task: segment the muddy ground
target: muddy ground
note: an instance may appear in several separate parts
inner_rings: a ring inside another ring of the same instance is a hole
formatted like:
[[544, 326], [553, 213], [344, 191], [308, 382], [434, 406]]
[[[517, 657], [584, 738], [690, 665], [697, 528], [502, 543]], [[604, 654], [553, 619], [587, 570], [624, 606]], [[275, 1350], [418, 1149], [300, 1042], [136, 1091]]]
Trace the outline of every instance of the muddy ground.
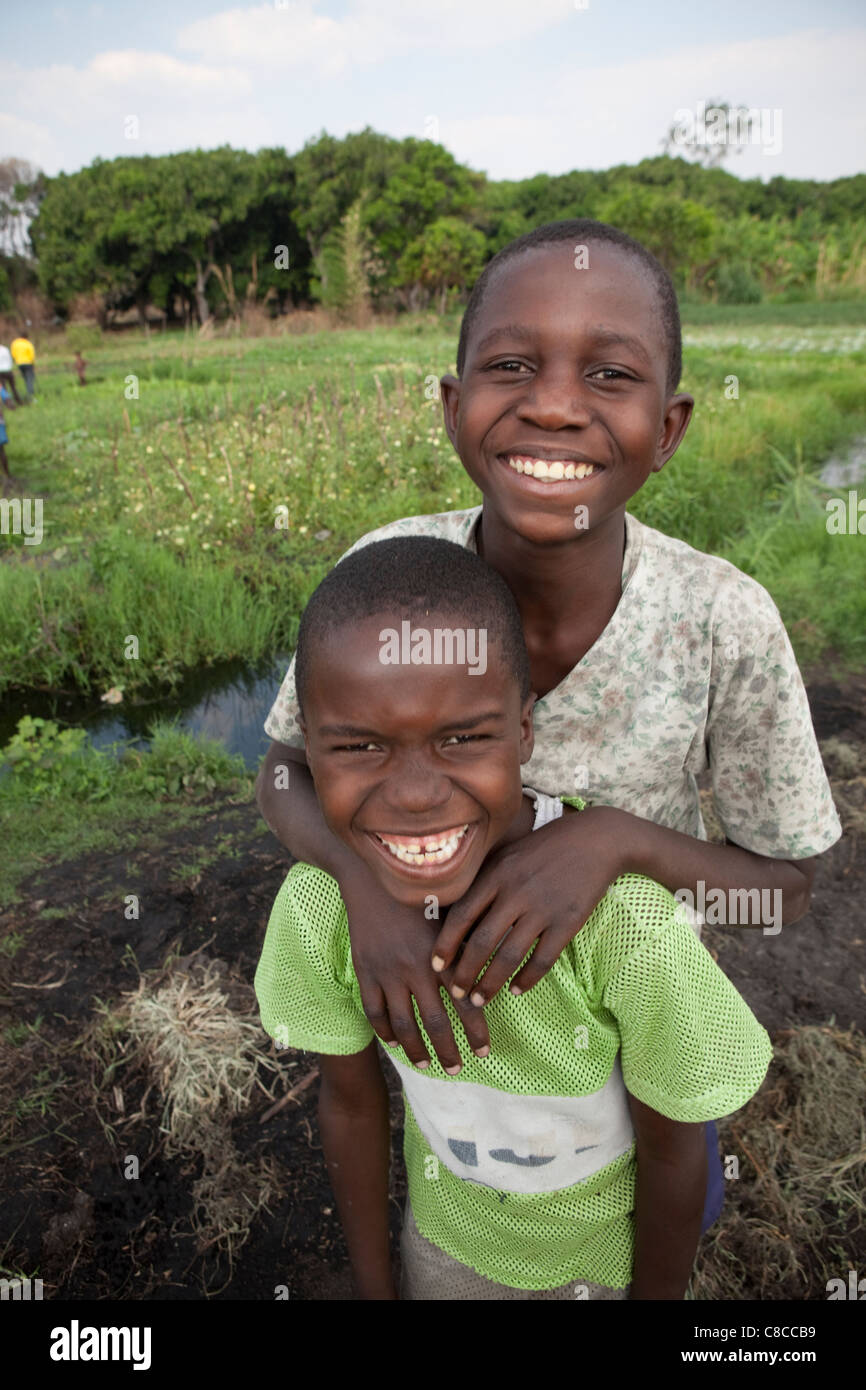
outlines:
[[[134, 855], [93, 855], [45, 869], [23, 886], [21, 902], [0, 914], [0, 940], [18, 932], [24, 942], [13, 955], [0, 954], [0, 1028], [41, 1020], [37, 1030], [2, 1043], [0, 1266], [44, 1278], [46, 1299], [273, 1299], [280, 1284], [293, 1299], [342, 1300], [354, 1297], [344, 1243], [317, 1136], [315, 1080], [277, 1109], [274, 1102], [307, 1079], [316, 1059], [307, 1053], [271, 1053], [284, 1074], [265, 1078], [272, 1095], [257, 1090], [249, 1107], [230, 1127], [235, 1148], [247, 1166], [269, 1157], [279, 1168], [279, 1195], [252, 1224], [249, 1238], [230, 1261], [217, 1245], [201, 1251], [191, 1225], [193, 1184], [201, 1171], [201, 1159], [165, 1156], [157, 1092], [145, 1074], [119, 1074], [119, 1086], [106, 1081], [84, 1041], [98, 1014], [98, 1001], [111, 1004], [138, 985], [141, 972], [159, 971], [170, 953], [220, 962], [233, 1004], [256, 1017], [252, 980], [271, 904], [289, 860], [261, 825], [255, 808], [217, 799], [208, 818], [193, 829], [172, 829], [143, 838]], [[810, 914], [777, 937], [709, 928], [704, 939], [770, 1033], [810, 1023], [863, 1028], [866, 1017], [866, 925], [863, 908], [866, 805], [866, 680], [810, 685], [810, 700], [847, 834], [819, 864]], [[398, 1162], [392, 1168], [392, 1227], [396, 1253], [405, 1186]], [[389, 1067], [394, 1155], [400, 1153], [402, 1118], [398, 1091]], [[122, 903], [130, 892], [140, 896], [140, 919], [126, 921]], [[126, 1180], [122, 1166], [128, 1153], [141, 1158], [140, 1179]]]

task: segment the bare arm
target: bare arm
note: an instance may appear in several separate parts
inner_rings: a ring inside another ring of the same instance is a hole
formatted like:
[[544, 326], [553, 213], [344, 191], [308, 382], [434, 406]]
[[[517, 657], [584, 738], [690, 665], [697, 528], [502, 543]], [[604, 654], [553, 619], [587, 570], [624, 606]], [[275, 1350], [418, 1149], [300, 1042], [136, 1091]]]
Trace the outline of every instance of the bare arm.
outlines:
[[375, 1039], [363, 1052], [349, 1056], [320, 1056], [321, 1081], [318, 1112], [320, 1130], [329, 1177], [340, 1215], [359, 1296], [363, 1300], [393, 1300], [398, 1297], [392, 1275], [388, 1220], [388, 1187], [390, 1156], [389, 1095], [379, 1061]]
[[635, 1300], [682, 1300], [690, 1278], [700, 1234], [707, 1179], [706, 1143], [703, 1124], [678, 1123], [660, 1115], [629, 1094], [629, 1103], [635, 1131], [637, 1152], [636, 1243], [630, 1299]]
[[[612, 883], [624, 873], [640, 873], [676, 893], [686, 890], [699, 902], [700, 892], [721, 891], [725, 904], [720, 921], [731, 926], [771, 926], [772, 932], [799, 919], [808, 909], [816, 859], [794, 861], [771, 859], [729, 843], [724, 845], [702, 841], [615, 808], [600, 806], [566, 814], [539, 830], [494, 851], [463, 898], [452, 906], [436, 942], [435, 955], [447, 967], [452, 967], [460, 943], [466, 938], [462, 957], [453, 969], [454, 984], [481, 1005], [488, 1002], [511, 976], [537, 940], [531, 959], [517, 974], [510, 987], [525, 991], [541, 979], [584, 923]], [[772, 924], [762, 918], [765, 901], [773, 905]], [[488, 958], [496, 953], [480, 985], [473, 988]], [[757, 890], [758, 902], [741, 896]]]

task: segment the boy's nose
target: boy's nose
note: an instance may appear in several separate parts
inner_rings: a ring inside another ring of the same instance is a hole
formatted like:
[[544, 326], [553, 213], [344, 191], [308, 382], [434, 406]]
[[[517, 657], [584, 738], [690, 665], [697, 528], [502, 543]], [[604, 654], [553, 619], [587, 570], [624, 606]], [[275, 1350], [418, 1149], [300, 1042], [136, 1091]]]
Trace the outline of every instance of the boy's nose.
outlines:
[[540, 373], [531, 381], [517, 406], [517, 413], [520, 418], [548, 430], [556, 430], [568, 427], [585, 428], [592, 422], [593, 413], [587, 394], [588, 387], [571, 371], [544, 374]]
[[450, 800], [452, 788], [448, 776], [426, 759], [411, 758], [404, 761], [391, 773], [383, 790], [385, 799], [394, 810], [406, 813], [421, 814], [441, 808]]

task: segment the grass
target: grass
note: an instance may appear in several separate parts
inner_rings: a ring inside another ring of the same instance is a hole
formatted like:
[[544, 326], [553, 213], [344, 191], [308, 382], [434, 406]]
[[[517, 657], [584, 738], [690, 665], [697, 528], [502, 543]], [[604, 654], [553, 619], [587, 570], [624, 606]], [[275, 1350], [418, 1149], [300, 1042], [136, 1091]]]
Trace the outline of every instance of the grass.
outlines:
[[[219, 742], [194, 737], [162, 722], [153, 726], [151, 746], [144, 751], [121, 745], [115, 752], [96, 750], [83, 738], [69, 740], [58, 753], [61, 736], [49, 721], [21, 721], [24, 729], [0, 754], [7, 761], [0, 771], [0, 830], [5, 850], [0, 862], [0, 909], [17, 900], [18, 885], [42, 868], [96, 851], [107, 853], [143, 848], [152, 829], [165, 833], [168, 816], [175, 830], [205, 820], [211, 813], [211, 796], [217, 788], [245, 802], [251, 798], [253, 779], [240, 758], [228, 754]], [[0, 942], [0, 953], [13, 958], [24, 942], [19, 933], [9, 933]], [[12, 748], [20, 755], [10, 763], [9, 755]]]
[[860, 1032], [810, 1026], [787, 1031], [774, 1037], [774, 1060], [767, 1084], [741, 1112], [719, 1126], [722, 1153], [739, 1157], [740, 1179], [728, 1184], [728, 1200], [719, 1225], [701, 1247], [691, 1285], [691, 1296], [700, 1300], [769, 1299], [826, 1299], [828, 1280], [847, 1277], [848, 1268], [856, 1268], [866, 1226], [866, 1125], [862, 1108], [863, 1079], [866, 1068], [866, 1040]]
[[[43, 497], [44, 540], [31, 547], [22, 536], [5, 536], [0, 569], [0, 688], [142, 691], [172, 685], [187, 669], [234, 657], [253, 662], [293, 645], [299, 612], [315, 584], [354, 538], [396, 516], [474, 505], [480, 498], [446, 440], [439, 405], [424, 394], [430, 379], [453, 367], [457, 323], [427, 317], [373, 328], [265, 338], [203, 340], [191, 334], [127, 335], [88, 353], [92, 384], [79, 388], [60, 345], [40, 352], [39, 405], [9, 415], [11, 467], [31, 495]], [[852, 592], [866, 590], [866, 550], [851, 538], [818, 535], [823, 493], [809, 512], [792, 504], [803, 479], [815, 480], [821, 462], [866, 428], [862, 390], [863, 350], [851, 351], [852, 335], [863, 340], [864, 304], [819, 303], [712, 308], [688, 305], [685, 383], [696, 395], [696, 416], [679, 454], [633, 501], [637, 516], [702, 548], [730, 557], [771, 589], [791, 627], [800, 656], [812, 660], [831, 648], [852, 665], [864, 660], [862, 609]], [[725, 396], [729, 378], [737, 377], [738, 399]]]
[[198, 1252], [226, 1255], [230, 1281], [234, 1256], [248, 1239], [253, 1221], [279, 1193], [282, 1179], [272, 1158], [243, 1160], [232, 1140], [231, 1121], [248, 1109], [256, 1086], [273, 1101], [274, 1095], [262, 1085], [261, 1075], [279, 1075], [282, 1069], [267, 1056], [255, 1008], [249, 1008], [249, 985], [243, 987], [246, 1011], [231, 997], [218, 962], [169, 958], [160, 972], [140, 976], [138, 987], [114, 1009], [101, 1006], [83, 1046], [93, 1062], [95, 1099], [114, 1087], [118, 1073], [143, 1075], [149, 1083], [141, 1108], [142, 1119], [147, 1097], [153, 1088], [158, 1098], [160, 1144], [167, 1156], [179, 1156], [201, 1168], [192, 1186], [192, 1225]]

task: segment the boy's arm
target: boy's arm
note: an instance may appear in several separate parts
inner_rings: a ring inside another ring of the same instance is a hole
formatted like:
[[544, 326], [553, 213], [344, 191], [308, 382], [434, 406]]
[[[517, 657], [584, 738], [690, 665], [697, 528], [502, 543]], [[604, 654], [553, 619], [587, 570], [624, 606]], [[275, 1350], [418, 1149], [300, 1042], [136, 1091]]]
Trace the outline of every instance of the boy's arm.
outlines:
[[364, 1300], [394, 1300], [398, 1298], [392, 1274], [388, 1218], [388, 1188], [390, 1151], [389, 1100], [374, 1040], [362, 1052], [347, 1056], [319, 1055], [321, 1078], [318, 1115], [326, 1164], [342, 1222], [359, 1297]]
[[636, 1216], [636, 1244], [630, 1298], [634, 1300], [682, 1300], [689, 1281], [698, 1244], [706, 1191], [707, 1171], [706, 1141], [703, 1124], [675, 1122], [656, 1112], [629, 1094], [629, 1103], [636, 1137], [637, 1159]]
[[[814, 857], [797, 861], [769, 858], [729, 843], [724, 845], [701, 841], [613, 807], [592, 806], [576, 815], [566, 815], [492, 854], [463, 898], [451, 907], [434, 946], [437, 959], [450, 968], [463, 941], [463, 955], [453, 968], [454, 985], [471, 994], [476, 1004], [486, 1004], [516, 970], [536, 941], [532, 956], [512, 982], [518, 993], [529, 989], [542, 978], [586, 921], [611, 884], [624, 873], [641, 873], [674, 893], [686, 891], [695, 896], [721, 890], [729, 903], [731, 890], [758, 890], [760, 903], [773, 902], [772, 934], [803, 916], [808, 909], [816, 862]], [[743, 926], [767, 926], [747, 913]], [[495, 953], [480, 985], [473, 987], [489, 957]]]
[[[384, 1044], [399, 1043], [415, 1066], [430, 1062], [411, 1004], [414, 995], [423, 1024], [444, 1069], [459, 1067], [462, 1060], [440, 993], [440, 985], [450, 982], [450, 973], [439, 979], [430, 965], [431, 948], [438, 930], [438, 920], [427, 920], [423, 909], [410, 909], [391, 900], [366, 864], [334, 836], [324, 820], [303, 750], [274, 740], [265, 757], [255, 787], [260, 812], [275, 836], [295, 858], [320, 868], [336, 879], [346, 909], [354, 964], [366, 1016]], [[490, 1040], [484, 1013], [465, 1002], [455, 1004], [472, 1051], [489, 1050]]]

